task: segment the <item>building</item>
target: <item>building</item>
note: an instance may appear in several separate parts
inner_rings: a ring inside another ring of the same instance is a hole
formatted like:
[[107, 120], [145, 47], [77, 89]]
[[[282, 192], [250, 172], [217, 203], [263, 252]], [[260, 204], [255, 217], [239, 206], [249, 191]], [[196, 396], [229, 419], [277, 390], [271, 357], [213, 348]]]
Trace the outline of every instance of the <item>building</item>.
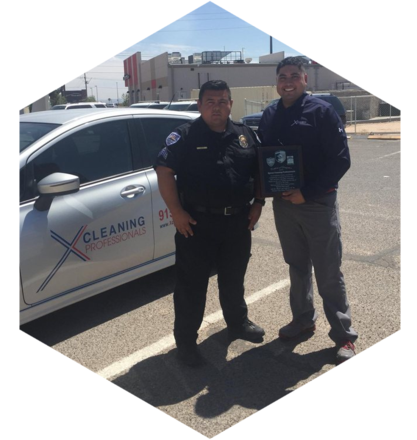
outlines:
[[[165, 101], [190, 99], [192, 89], [199, 89], [203, 83], [209, 80], [222, 79], [226, 81], [230, 87], [246, 87], [269, 86], [275, 85], [275, 71], [277, 63], [285, 57], [283, 52], [261, 56], [258, 63], [251, 64], [250, 59], [242, 60], [240, 51], [207, 51], [200, 54], [194, 54], [186, 59], [178, 52], [161, 54], [149, 60], [143, 61], [139, 51], [124, 61], [124, 75], [125, 85], [128, 89], [130, 104], [142, 101], [164, 100]], [[309, 87], [310, 91], [325, 90], [335, 90], [342, 88], [358, 88], [347, 80], [316, 63], [306, 64], [307, 73], [309, 78]]]

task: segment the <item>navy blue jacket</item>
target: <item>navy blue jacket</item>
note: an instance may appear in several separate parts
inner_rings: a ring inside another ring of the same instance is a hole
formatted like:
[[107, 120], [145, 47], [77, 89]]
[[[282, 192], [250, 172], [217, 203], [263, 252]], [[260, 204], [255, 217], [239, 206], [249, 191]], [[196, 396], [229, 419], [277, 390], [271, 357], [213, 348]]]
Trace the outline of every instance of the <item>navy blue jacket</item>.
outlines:
[[263, 146], [279, 146], [302, 145], [302, 151], [304, 178], [304, 185], [300, 189], [305, 200], [313, 199], [319, 197], [332, 190], [337, 188], [339, 181], [350, 167], [350, 157], [346, 134], [342, 122], [331, 104], [305, 93], [291, 106], [285, 109], [280, 99], [276, 104], [267, 107], [264, 111], [258, 129], [258, 134]]

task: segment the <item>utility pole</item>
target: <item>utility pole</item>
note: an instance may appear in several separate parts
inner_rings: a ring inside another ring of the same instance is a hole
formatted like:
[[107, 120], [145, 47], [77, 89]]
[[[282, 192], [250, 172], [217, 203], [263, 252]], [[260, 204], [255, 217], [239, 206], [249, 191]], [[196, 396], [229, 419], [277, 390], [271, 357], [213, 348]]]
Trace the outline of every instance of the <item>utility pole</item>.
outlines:
[[274, 53], [273, 52], [273, 47], [272, 36], [270, 36], [270, 54]]
[[88, 83], [86, 77], [86, 73], [84, 73], [84, 79], [85, 85], [86, 95], [88, 95], [87, 89], [87, 85]]

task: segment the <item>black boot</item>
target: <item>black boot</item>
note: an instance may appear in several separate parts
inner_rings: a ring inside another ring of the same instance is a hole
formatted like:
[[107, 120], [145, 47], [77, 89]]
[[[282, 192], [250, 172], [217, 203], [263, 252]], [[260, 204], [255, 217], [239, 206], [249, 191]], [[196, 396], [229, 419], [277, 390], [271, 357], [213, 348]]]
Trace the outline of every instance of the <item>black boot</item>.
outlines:
[[246, 340], [252, 342], [261, 342], [263, 339], [264, 334], [265, 336], [265, 331], [260, 327], [252, 322], [247, 318], [244, 323], [240, 327], [230, 326], [228, 327], [229, 335], [232, 339], [241, 339]]

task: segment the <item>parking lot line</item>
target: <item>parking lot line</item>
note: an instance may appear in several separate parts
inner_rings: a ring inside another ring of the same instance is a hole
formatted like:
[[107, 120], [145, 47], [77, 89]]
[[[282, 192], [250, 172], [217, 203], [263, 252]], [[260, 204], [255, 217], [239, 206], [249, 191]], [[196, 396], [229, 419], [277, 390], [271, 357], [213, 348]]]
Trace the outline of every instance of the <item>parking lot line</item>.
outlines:
[[[97, 374], [108, 380], [114, 379], [122, 374], [138, 363], [150, 357], [154, 356], [175, 345], [175, 341], [172, 334], [161, 339], [155, 343], [137, 351], [126, 357], [117, 361], [105, 368], [97, 372]], [[248, 305], [262, 299], [272, 293], [289, 286], [291, 281], [288, 278], [279, 282], [273, 284], [245, 298], [246, 302]], [[220, 310], [205, 317], [200, 330], [201, 330], [223, 319], [223, 315], [221, 310]]]

